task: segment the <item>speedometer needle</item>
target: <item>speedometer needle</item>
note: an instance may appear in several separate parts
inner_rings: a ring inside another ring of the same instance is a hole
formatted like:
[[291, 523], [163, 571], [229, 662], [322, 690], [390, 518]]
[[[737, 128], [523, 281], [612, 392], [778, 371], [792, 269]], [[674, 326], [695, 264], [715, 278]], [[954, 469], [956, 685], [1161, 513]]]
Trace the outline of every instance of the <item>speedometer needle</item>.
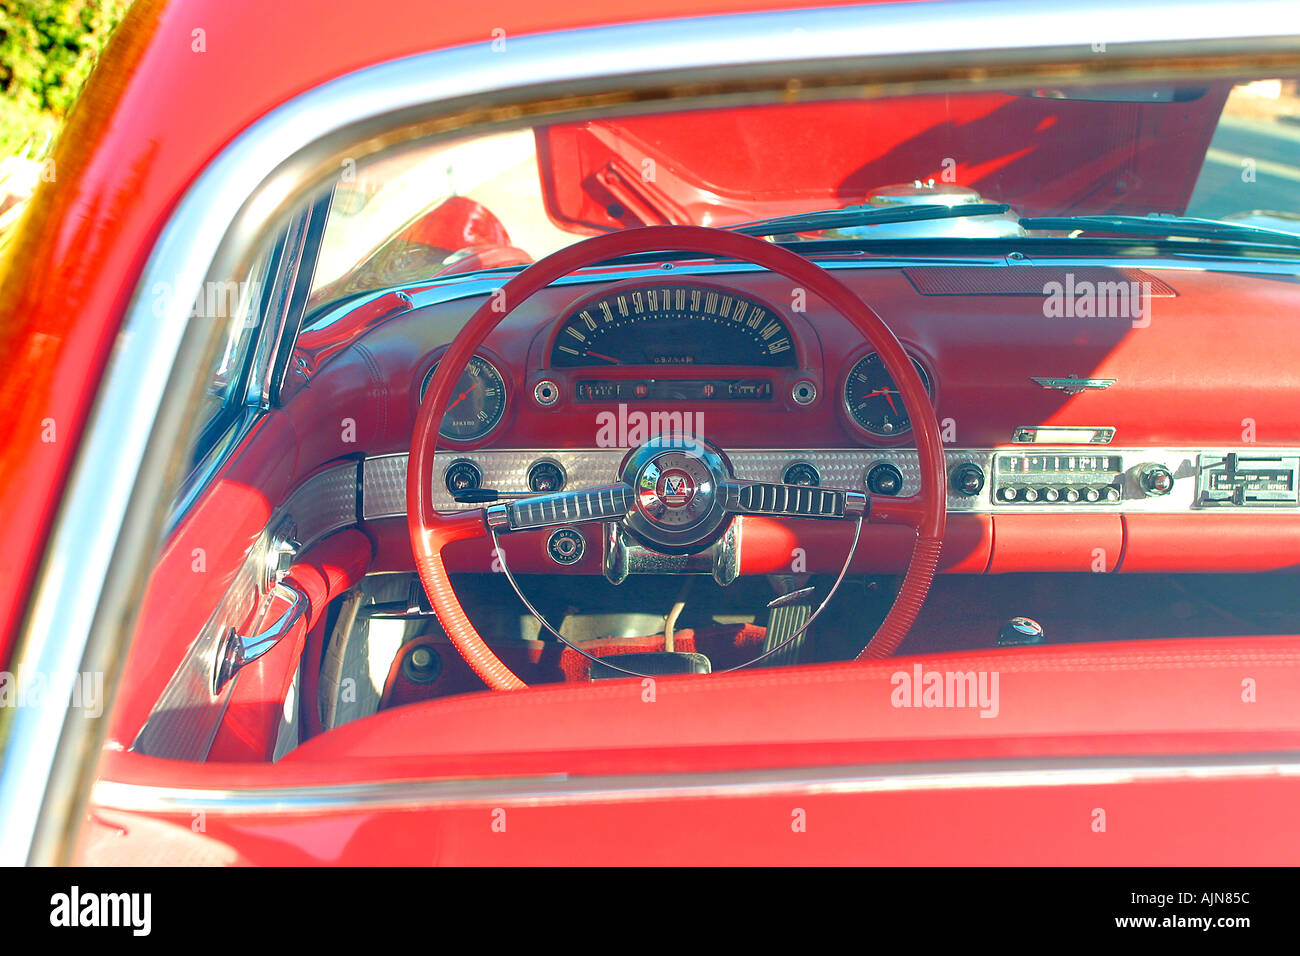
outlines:
[[594, 351], [588, 350], [586, 354], [609, 362], [613, 364], [621, 364], [620, 360]]
[[463, 392], [453, 401], [447, 406], [447, 412], [449, 412], [477, 387], [477, 383], [470, 386], [470, 388]]

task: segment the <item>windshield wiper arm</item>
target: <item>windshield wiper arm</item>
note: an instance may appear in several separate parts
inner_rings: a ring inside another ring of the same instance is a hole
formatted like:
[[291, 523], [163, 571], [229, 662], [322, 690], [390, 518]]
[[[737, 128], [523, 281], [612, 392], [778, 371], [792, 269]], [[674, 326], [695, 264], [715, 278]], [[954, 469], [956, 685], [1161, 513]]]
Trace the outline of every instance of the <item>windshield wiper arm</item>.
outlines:
[[1207, 219], [1166, 215], [1135, 216], [1127, 215], [1084, 215], [1064, 217], [1037, 217], [1020, 219], [1020, 225], [1027, 230], [1070, 231], [1098, 233], [1114, 233], [1166, 237], [1174, 236], [1203, 239], [1218, 239], [1232, 241], [1254, 241], [1291, 246], [1300, 246], [1300, 235], [1272, 229]]
[[1011, 208], [1006, 204], [994, 203], [971, 203], [962, 205], [929, 204], [887, 207], [851, 206], [791, 216], [767, 219], [726, 227], [731, 231], [759, 237], [881, 224], [977, 216], [1002, 215]]

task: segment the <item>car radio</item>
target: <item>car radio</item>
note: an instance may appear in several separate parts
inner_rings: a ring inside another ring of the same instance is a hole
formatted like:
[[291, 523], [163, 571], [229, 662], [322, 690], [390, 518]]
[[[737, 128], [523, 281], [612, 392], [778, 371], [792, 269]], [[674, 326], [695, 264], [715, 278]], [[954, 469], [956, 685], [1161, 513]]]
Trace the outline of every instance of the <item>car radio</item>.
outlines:
[[1085, 454], [1062, 452], [1056, 453], [997, 454], [994, 463], [993, 501], [1001, 504], [1022, 504], [1027, 505], [1050, 504], [1104, 505], [1119, 502], [1123, 496], [1124, 471], [1121, 456], [1117, 454]]

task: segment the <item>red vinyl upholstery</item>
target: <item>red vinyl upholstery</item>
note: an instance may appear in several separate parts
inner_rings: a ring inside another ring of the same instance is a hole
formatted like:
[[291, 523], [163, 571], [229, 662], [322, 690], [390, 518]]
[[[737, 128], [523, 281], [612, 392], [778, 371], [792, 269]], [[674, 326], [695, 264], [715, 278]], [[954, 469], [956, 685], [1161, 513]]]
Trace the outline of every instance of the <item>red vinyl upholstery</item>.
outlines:
[[[704, 678], [662, 678], [654, 683], [652, 702], [640, 681], [625, 680], [460, 696], [394, 708], [319, 735], [285, 758], [295, 762], [600, 748], [701, 747], [751, 743], [802, 744], [861, 741], [954, 741], [972, 753], [983, 752], [989, 739], [1014, 739], [1017, 754], [1039, 751], [1041, 740], [1088, 736], [1091, 748], [1106, 752], [1108, 739], [1185, 738], [1184, 746], [1209, 748], [1217, 734], [1287, 735], [1293, 746], [1300, 743], [1300, 717], [1294, 703], [1300, 695], [1300, 637], [1234, 637], [1001, 649], [787, 669], [764, 669]], [[997, 676], [997, 714], [983, 718], [978, 707], [895, 707], [900, 674], [914, 675], [916, 670], [947, 672], [982, 671]]]

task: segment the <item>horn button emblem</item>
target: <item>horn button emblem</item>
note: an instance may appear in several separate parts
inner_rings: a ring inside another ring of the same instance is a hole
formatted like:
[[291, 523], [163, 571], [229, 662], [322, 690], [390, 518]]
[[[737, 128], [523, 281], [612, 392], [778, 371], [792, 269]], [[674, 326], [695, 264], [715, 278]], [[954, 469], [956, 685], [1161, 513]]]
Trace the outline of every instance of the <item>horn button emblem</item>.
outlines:
[[625, 464], [623, 477], [635, 490], [635, 504], [626, 519], [626, 527], [644, 544], [663, 553], [693, 553], [711, 543], [724, 531], [729, 521], [722, 507], [722, 483], [728, 479], [729, 471], [724, 460], [715, 450], [702, 443], [695, 447], [667, 447], [668, 441], [657, 438], [635, 450]]
[[656, 494], [669, 509], [687, 507], [695, 496], [695, 485], [691, 476], [679, 468], [661, 472], [656, 485]]
[[673, 452], [662, 453], [644, 464], [640, 470], [637, 482], [637, 508], [648, 520], [666, 528], [683, 529], [693, 525], [708, 512], [716, 497], [717, 482], [703, 461], [687, 452]]

